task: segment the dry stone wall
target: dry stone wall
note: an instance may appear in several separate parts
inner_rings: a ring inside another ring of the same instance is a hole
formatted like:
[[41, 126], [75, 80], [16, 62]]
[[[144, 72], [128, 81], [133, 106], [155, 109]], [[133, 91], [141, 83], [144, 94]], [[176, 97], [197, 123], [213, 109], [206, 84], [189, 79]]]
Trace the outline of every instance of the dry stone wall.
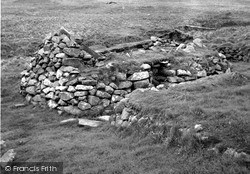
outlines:
[[219, 48], [216, 48], [218, 51], [226, 56], [228, 60], [235, 61], [242, 61], [249, 62], [250, 60], [250, 45], [244, 44], [237, 44], [237, 46], [234, 45], [229, 43], [225, 43], [227, 44], [222, 44], [217, 47]]
[[21, 93], [27, 98], [25, 99], [35, 105], [39, 104], [46, 105], [54, 109], [58, 109], [59, 113], [66, 112], [74, 115], [85, 116], [91, 115], [92, 116], [100, 114], [104, 112], [109, 113], [113, 112], [113, 105], [123, 99], [125, 95], [131, 92], [132, 88], [143, 87], [149, 87], [149, 75], [148, 71], [134, 73], [131, 77], [127, 78], [127, 74], [121, 72], [117, 72], [115, 81], [119, 80], [119, 82], [112, 82], [112, 79], [104, 81], [101, 77], [106, 74], [99, 74], [94, 71], [87, 75], [82, 75], [80, 70], [86, 68], [98, 68], [101, 64], [99, 60], [96, 60], [84, 51], [80, 49], [80, 47], [70, 35], [62, 29], [61, 31], [53, 35], [48, 35], [44, 40], [43, 47], [37, 52], [35, 57], [31, 59], [30, 68], [22, 72], [21, 87]]
[[[166, 83], [178, 83], [197, 79], [208, 75], [210, 70], [205, 66], [193, 61], [188, 69], [179, 69], [173, 66], [172, 61], [163, 61], [142, 63], [132, 71], [124, 69], [118, 71], [112, 63], [105, 63], [105, 56], [95, 59], [90, 54], [86, 53], [76, 41], [65, 29], [61, 29], [60, 31], [54, 34], [50, 34], [44, 39], [41, 49], [36, 52], [35, 57], [32, 58], [29, 68], [25, 70], [21, 73], [22, 77], [20, 86], [22, 95], [24, 95], [27, 101], [35, 105], [48, 105], [49, 108], [57, 109], [59, 114], [66, 112], [80, 117], [95, 116], [102, 114], [113, 114], [119, 106], [133, 90], [140, 88], [162, 88], [162, 84]], [[227, 71], [229, 66], [222, 54], [215, 57], [210, 57], [208, 62], [213, 65], [209, 67], [217, 66], [217, 71], [222, 73]], [[153, 36], [151, 49], [165, 43], [164, 40]], [[127, 120], [125, 110], [121, 120]]]

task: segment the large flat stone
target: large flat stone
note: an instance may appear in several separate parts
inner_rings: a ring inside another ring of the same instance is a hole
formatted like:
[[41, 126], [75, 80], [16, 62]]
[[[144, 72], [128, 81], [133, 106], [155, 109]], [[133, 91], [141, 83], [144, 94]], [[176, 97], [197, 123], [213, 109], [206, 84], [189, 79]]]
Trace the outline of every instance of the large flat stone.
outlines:
[[119, 86], [117, 87], [120, 89], [126, 89], [131, 87], [132, 86], [132, 82], [128, 81], [123, 81], [125, 82], [120, 82]]
[[74, 88], [77, 90], [81, 90], [86, 91], [94, 89], [93, 88], [93, 86], [79, 85], [78, 85]]
[[100, 121], [93, 120], [85, 119], [80, 118], [79, 121], [78, 125], [81, 126], [96, 127], [100, 126], [102, 122]]
[[87, 80], [79, 80], [83, 85], [94, 86], [97, 84], [97, 80], [91, 80], [85, 79]]
[[78, 97], [87, 96], [88, 95], [88, 91], [76, 91], [75, 93], [74, 91], [74, 96]]
[[66, 83], [66, 86], [71, 86], [75, 85], [78, 81], [78, 78], [75, 78], [71, 80]]
[[77, 125], [79, 121], [78, 120], [77, 118], [71, 118], [69, 119], [68, 119], [60, 121], [60, 125], [68, 125], [72, 126], [73, 125]]
[[100, 120], [103, 121], [109, 121], [111, 116], [107, 115], [103, 115], [105, 116], [100, 116], [96, 118]]
[[79, 57], [79, 56], [81, 52], [81, 50], [76, 48], [65, 48], [64, 47], [63, 52], [70, 57]]
[[148, 71], [144, 71], [142, 72], [137, 72], [133, 74], [130, 80], [133, 81], [138, 81], [146, 79], [150, 78], [149, 77], [149, 75]]
[[190, 71], [186, 70], [178, 69], [177, 72], [177, 76], [191, 76], [192, 75]]

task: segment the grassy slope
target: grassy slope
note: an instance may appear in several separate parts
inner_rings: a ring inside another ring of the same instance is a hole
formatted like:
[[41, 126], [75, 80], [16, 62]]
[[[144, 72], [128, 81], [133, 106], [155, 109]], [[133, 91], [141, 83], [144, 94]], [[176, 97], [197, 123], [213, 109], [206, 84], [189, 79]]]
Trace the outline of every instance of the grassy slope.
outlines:
[[[24, 102], [23, 98], [18, 94], [18, 86], [20, 78], [19, 73], [25, 65], [22, 59], [12, 59], [2, 63], [1, 90], [1, 137], [7, 142], [8, 148], [14, 148], [17, 152], [17, 161], [64, 161], [65, 172], [80, 173], [176, 173], [238, 173], [247, 173], [247, 169], [231, 159], [213, 155], [204, 150], [193, 153], [184, 153], [178, 154], [178, 149], [174, 148], [168, 149], [162, 145], [157, 144], [148, 137], [141, 139], [135, 136], [129, 135], [125, 132], [117, 133], [106, 126], [96, 130], [86, 130], [72, 126], [58, 126], [59, 121], [70, 116], [58, 116], [56, 112], [37, 107], [27, 106], [23, 108], [11, 108], [16, 103]], [[118, 42], [124, 42], [124, 36], [133, 35], [143, 37], [143, 33], [150, 29], [168, 27], [181, 24], [188, 19], [211, 10], [212, 4], [205, 5], [191, 0], [187, 3], [183, 1], [173, 2], [158, 1], [161, 3], [146, 1], [142, 3], [125, 3], [125, 9], [122, 10], [122, 1], [118, 1], [117, 5], [107, 5], [100, 1], [96, 1], [97, 4], [84, 2], [79, 6], [72, 4], [56, 4], [52, 5], [48, 0], [42, 2], [26, 0], [22, 3], [8, 4], [5, 0], [2, 5], [2, 42], [21, 47], [25, 50], [30, 47], [27, 42], [41, 40], [45, 33], [58, 29], [62, 24], [67, 28], [74, 31], [86, 32], [86, 40], [101, 43], [108, 42], [112, 44]], [[212, 80], [213, 84], [209, 83], [166, 91], [146, 95], [141, 95], [132, 101], [136, 103], [145, 103], [146, 107], [153, 108], [150, 113], [146, 108], [144, 111], [145, 115], [156, 114], [162, 110], [167, 111], [163, 119], [172, 119], [180, 124], [189, 126], [198, 123], [204, 124], [205, 128], [223, 139], [229, 146], [247, 151], [249, 142], [249, 117], [250, 85], [249, 81], [240, 84], [243, 80], [234, 79], [230, 81], [226, 80], [218, 82]], [[238, 10], [230, 4], [240, 4], [248, 5], [248, 1], [239, 1], [228, 4], [228, 1], [223, 1], [212, 11], [225, 10]], [[250, 76], [249, 63], [239, 63], [234, 65], [234, 70]], [[246, 6], [237, 5], [240, 10], [246, 11]], [[182, 10], [189, 7], [191, 2], [193, 3], [192, 9]], [[12, 46], [13, 51], [18, 51]], [[3, 149], [2, 153], [8, 149]], [[182, 14], [184, 10], [186, 15]]]
[[130, 1], [119, 0], [117, 4], [107, 5], [104, 0], [95, 0], [91, 1], [83, 0], [65, 1], [55, 0], [51, 1], [25, 0], [6, 0], [2, 2], [2, 32], [1, 36], [2, 40], [2, 55], [8, 56], [24, 54], [30, 54], [40, 42], [47, 33], [58, 30], [62, 26], [73, 32], [82, 34], [88, 45], [100, 44], [108, 46], [118, 43], [139, 40], [145, 37], [147, 31], [162, 28], [171, 28], [175, 26], [189, 24], [196, 24], [196, 17], [203, 17], [203, 13], [207, 13], [211, 15], [225, 13], [231, 10], [233, 18], [238, 18], [242, 20], [249, 17], [248, 9], [249, 1], [237, 1], [232, 0], [228, 1], [210, 1], [205, 3], [198, 0], [181, 0], [177, 1], [173, 0], [163, 1], [146, 1], [142, 0]]

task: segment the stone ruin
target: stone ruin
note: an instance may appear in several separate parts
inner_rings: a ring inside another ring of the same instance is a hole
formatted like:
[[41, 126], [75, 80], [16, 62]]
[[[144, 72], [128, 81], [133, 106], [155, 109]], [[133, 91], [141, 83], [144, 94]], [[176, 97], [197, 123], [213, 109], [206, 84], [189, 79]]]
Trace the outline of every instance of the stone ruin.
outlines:
[[250, 61], [249, 56], [250, 58], [250, 46], [248, 42], [248, 45], [243, 43], [238, 43], [236, 47], [233, 43], [225, 43], [218, 46], [215, 46], [215, 49], [219, 52], [226, 56], [228, 61], [229, 60], [234, 62], [241, 61], [248, 62]]
[[[65, 113], [64, 112], [82, 117], [94, 117], [100, 115], [111, 115], [121, 111], [116, 110], [121, 101], [126, 100], [130, 93], [139, 88], [146, 88], [150, 90], [157, 90], [165, 88], [173, 84], [182, 83], [215, 74], [225, 73], [230, 71], [230, 64], [222, 53], [214, 52], [208, 52], [206, 47], [199, 38], [195, 39], [188, 35], [178, 30], [172, 30], [159, 37], [153, 36], [148, 40], [140, 42], [122, 44], [113, 47], [95, 51], [84, 45], [81, 38], [77, 38], [62, 28], [59, 32], [47, 35], [41, 47], [35, 54], [31, 60], [29, 68], [23, 71], [20, 85], [21, 93], [27, 101], [34, 105], [46, 105], [50, 108], [57, 109], [59, 114]], [[122, 121], [128, 121], [128, 118], [123, 117]]]

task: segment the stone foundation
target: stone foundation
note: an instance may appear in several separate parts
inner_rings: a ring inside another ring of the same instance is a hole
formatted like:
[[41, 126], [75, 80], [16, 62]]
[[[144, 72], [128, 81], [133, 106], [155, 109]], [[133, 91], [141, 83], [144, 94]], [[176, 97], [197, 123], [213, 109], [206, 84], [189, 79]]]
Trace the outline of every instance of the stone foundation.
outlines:
[[[170, 83], [178, 83], [193, 80], [210, 75], [224, 73], [230, 70], [230, 65], [223, 56], [217, 55], [206, 57], [204, 63], [204, 59], [193, 58], [185, 62], [186, 64], [176, 61], [174, 57], [165, 60], [145, 61], [140, 63], [122, 62], [118, 64], [106, 60], [108, 56], [104, 55], [94, 59], [90, 54], [81, 49], [82, 48], [70, 34], [63, 29], [53, 35], [51, 34], [46, 37], [40, 50], [36, 52], [30, 63], [30, 67], [26, 70], [22, 72], [21, 87], [21, 92], [25, 97], [27, 101], [35, 105], [48, 105], [50, 108], [57, 109], [59, 114], [65, 112], [82, 117], [95, 116], [103, 114], [114, 114], [116, 106], [122, 102], [129, 93], [138, 88], [150, 88], [155, 87], [159, 89], [165, 87]], [[150, 50], [158, 52], [160, 46], [169, 45], [173, 48], [180, 46], [176, 49], [186, 51], [191, 47], [187, 44], [180, 48], [181, 45], [173, 41], [174, 36], [171, 33], [166, 40], [155, 37], [151, 37], [151, 43], [147, 42], [145, 47], [139, 45], [143, 48], [136, 51]], [[194, 47], [195, 42], [190, 45]]]

